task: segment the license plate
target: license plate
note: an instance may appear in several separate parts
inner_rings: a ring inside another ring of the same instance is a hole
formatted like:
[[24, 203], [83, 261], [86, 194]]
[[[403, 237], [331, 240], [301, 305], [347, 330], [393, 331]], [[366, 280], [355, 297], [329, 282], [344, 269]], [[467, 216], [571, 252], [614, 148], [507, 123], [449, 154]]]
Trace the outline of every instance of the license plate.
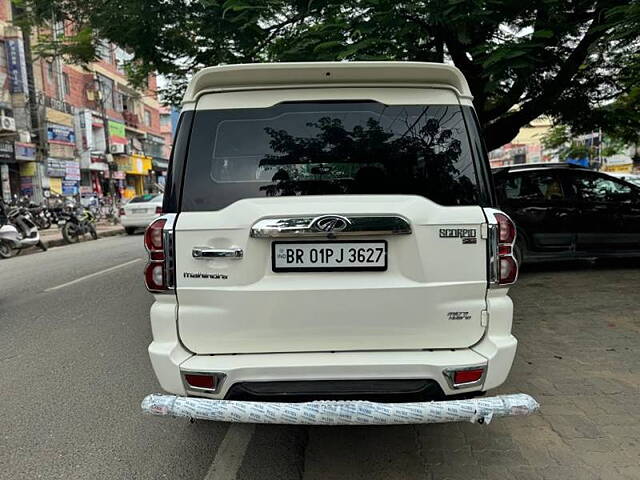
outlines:
[[58, 223], [58, 225], [65, 225], [66, 223], [66, 221], [64, 220], [59, 220]]
[[272, 271], [277, 272], [314, 271], [385, 271], [387, 267], [387, 241], [336, 241], [332, 242], [272, 242]]
[[133, 209], [130, 211], [134, 214], [146, 213], [146, 209]]

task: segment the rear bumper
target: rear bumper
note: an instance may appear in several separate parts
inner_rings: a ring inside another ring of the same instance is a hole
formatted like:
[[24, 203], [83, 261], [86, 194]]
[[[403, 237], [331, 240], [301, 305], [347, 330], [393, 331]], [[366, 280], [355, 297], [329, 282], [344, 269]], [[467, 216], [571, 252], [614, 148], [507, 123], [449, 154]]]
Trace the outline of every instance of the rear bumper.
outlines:
[[160, 217], [160, 215], [152, 214], [154, 215], [140, 215], [142, 216], [125, 215], [120, 217], [120, 221], [123, 226], [126, 227], [145, 228], [156, 219]]
[[319, 401], [304, 403], [268, 403], [231, 401], [152, 394], [145, 397], [141, 405], [143, 412], [153, 415], [182, 417], [207, 420], [244, 423], [321, 425], [382, 425], [439, 423], [467, 421], [474, 423], [488, 423], [495, 417], [530, 415], [539, 409], [538, 403], [531, 397], [525, 394], [503, 395], [490, 398], [434, 402], [382, 404], [364, 401]]
[[[152, 328], [154, 340], [148, 348], [153, 368], [163, 389], [176, 395], [195, 395], [224, 400], [233, 385], [249, 382], [321, 381], [330, 380], [377, 380], [410, 379], [434, 380], [446, 396], [491, 390], [506, 380], [516, 352], [517, 342], [510, 332], [511, 327], [512, 303], [507, 295], [495, 295], [488, 298], [489, 314], [489, 324], [482, 340], [471, 348], [450, 350], [410, 351], [322, 352], [265, 354], [216, 355], [195, 355], [184, 348], [177, 337], [175, 300], [168, 296], [160, 296], [151, 309]], [[181, 378], [184, 372], [216, 372], [225, 378], [214, 394], [206, 394], [187, 390]], [[472, 366], [485, 366], [486, 372], [483, 382], [464, 388], [452, 389], [444, 371]]]

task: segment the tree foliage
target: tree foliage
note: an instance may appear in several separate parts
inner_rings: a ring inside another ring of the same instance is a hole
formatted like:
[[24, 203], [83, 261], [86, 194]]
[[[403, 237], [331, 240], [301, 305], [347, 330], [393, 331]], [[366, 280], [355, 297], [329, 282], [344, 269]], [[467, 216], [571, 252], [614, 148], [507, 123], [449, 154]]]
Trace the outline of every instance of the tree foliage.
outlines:
[[619, 138], [612, 137], [608, 135], [603, 135], [600, 142], [589, 141], [591, 142], [580, 141], [577, 135], [568, 125], [558, 124], [549, 130], [542, 138], [542, 144], [545, 150], [550, 152], [561, 161], [569, 159], [587, 159], [591, 162], [599, 157], [608, 157], [622, 152], [624, 148], [624, 141]]
[[640, 8], [638, 0], [424, 0], [401, 2], [394, 0], [269, 0], [18, 0], [25, 12], [24, 21], [30, 24], [49, 22], [52, 17], [74, 21], [78, 34], [63, 38], [64, 53], [82, 61], [90, 61], [100, 38], [110, 40], [131, 51], [134, 57], [130, 67], [134, 78], [142, 79], [152, 70], [168, 77], [169, 86], [163, 93], [168, 100], [178, 100], [189, 75], [199, 68], [214, 64], [265, 61], [356, 60], [410, 60], [454, 63], [467, 76], [489, 148], [495, 148], [511, 140], [520, 128], [541, 114], [560, 117], [566, 122], [609, 122], [627, 114], [628, 101], [637, 107], [638, 76], [630, 79], [629, 72], [637, 68], [640, 39]]

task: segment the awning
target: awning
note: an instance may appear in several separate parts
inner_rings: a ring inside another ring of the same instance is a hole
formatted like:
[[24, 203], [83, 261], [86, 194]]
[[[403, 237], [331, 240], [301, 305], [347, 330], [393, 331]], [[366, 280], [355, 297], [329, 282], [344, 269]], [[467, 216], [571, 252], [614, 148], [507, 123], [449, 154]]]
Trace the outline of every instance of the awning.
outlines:
[[153, 159], [152, 163], [155, 170], [168, 170], [169, 161], [165, 160], [161, 160]]

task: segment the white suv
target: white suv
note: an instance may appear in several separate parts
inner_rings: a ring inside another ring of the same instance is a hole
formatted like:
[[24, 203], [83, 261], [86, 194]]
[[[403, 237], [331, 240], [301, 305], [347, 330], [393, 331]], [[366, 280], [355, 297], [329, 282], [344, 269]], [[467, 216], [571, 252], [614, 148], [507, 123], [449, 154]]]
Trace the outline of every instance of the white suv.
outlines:
[[145, 241], [150, 259], [145, 271], [146, 285], [156, 298], [151, 310], [153, 339], [148, 352], [162, 388], [177, 395], [239, 400], [325, 399], [424, 400], [476, 395], [504, 383], [516, 352], [516, 339], [511, 335], [512, 303], [505, 288], [517, 279], [517, 265], [512, 255], [515, 227], [506, 215], [496, 210], [489, 167], [466, 80], [456, 68], [442, 64], [381, 62], [230, 65], [203, 69], [193, 77], [184, 99], [164, 200], [163, 215], [146, 230]]

